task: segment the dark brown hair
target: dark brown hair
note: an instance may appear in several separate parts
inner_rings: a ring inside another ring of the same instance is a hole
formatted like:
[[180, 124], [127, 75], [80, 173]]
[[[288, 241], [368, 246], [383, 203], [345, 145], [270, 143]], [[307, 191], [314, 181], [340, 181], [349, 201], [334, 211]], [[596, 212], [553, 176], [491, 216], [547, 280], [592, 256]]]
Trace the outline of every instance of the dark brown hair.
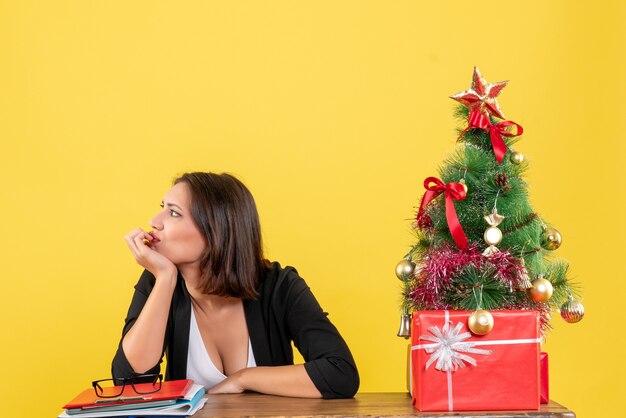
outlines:
[[203, 255], [200, 265], [205, 293], [253, 300], [257, 295], [257, 284], [262, 270], [266, 267], [268, 262], [264, 259], [259, 218], [253, 196], [243, 183], [233, 176], [225, 173], [220, 174], [201, 172], [186, 173], [174, 180], [174, 185], [183, 182], [188, 185], [191, 196], [191, 212], [195, 222], [206, 238], [208, 245]]

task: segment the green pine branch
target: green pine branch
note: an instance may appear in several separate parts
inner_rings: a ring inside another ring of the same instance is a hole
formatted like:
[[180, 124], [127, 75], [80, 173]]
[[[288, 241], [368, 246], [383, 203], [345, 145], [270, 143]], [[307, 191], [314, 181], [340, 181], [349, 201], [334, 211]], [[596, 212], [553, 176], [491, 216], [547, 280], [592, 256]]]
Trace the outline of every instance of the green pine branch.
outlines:
[[504, 308], [515, 300], [512, 290], [497, 278], [493, 270], [489, 269], [482, 271], [474, 267], [466, 267], [455, 277], [453, 289], [449, 290], [447, 296], [449, 304], [455, 309], [470, 310], [475, 310], [480, 308], [488, 310], [500, 309]]

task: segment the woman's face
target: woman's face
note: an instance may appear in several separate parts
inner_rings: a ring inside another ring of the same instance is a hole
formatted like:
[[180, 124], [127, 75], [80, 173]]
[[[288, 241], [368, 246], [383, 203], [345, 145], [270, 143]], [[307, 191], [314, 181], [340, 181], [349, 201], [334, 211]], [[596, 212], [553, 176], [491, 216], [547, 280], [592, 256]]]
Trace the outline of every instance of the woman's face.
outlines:
[[207, 240], [196, 224], [191, 213], [191, 195], [187, 184], [182, 182], [173, 186], [164, 196], [162, 204], [162, 209], [150, 222], [152, 229], [151, 234], [158, 239], [151, 242], [151, 248], [167, 258], [177, 266], [198, 263], [207, 246]]

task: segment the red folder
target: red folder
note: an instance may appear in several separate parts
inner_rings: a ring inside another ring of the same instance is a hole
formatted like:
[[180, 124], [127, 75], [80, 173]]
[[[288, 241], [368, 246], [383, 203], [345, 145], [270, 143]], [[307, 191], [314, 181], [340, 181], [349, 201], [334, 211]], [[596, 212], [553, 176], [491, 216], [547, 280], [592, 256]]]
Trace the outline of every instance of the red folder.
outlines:
[[[161, 401], [175, 399], [183, 399], [193, 384], [193, 380], [189, 379], [180, 380], [164, 381], [159, 391], [147, 394], [137, 394], [130, 384], [126, 385], [123, 392], [119, 397], [132, 398], [127, 400], [119, 400], [116, 398], [101, 398], [96, 395], [93, 388], [86, 389], [71, 401], [62, 407], [66, 409], [108, 407], [112, 406]], [[151, 383], [134, 384], [141, 391], [142, 386], [148, 392], [152, 386]]]

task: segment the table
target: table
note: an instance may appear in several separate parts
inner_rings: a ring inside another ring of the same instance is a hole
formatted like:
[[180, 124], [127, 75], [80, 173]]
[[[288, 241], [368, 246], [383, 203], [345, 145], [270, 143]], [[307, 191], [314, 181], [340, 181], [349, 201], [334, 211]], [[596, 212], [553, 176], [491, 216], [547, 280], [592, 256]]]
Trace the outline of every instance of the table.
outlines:
[[524, 417], [547, 418], [574, 418], [575, 414], [563, 406], [553, 401], [548, 404], [541, 405], [539, 411], [511, 411], [483, 412], [421, 413], [412, 407], [411, 400], [408, 393], [359, 393], [352, 399], [327, 400], [315, 399], [290, 398], [250, 393], [222, 395], [206, 395], [207, 400], [205, 406], [195, 414], [193, 418], [203, 418], [215, 416], [232, 417], [236, 416], [259, 417], [282, 416], [304, 417], [319, 416], [329, 417], [364, 416], [389, 417], [406, 417], [410, 416], [425, 417], [484, 417], [501, 418]]

